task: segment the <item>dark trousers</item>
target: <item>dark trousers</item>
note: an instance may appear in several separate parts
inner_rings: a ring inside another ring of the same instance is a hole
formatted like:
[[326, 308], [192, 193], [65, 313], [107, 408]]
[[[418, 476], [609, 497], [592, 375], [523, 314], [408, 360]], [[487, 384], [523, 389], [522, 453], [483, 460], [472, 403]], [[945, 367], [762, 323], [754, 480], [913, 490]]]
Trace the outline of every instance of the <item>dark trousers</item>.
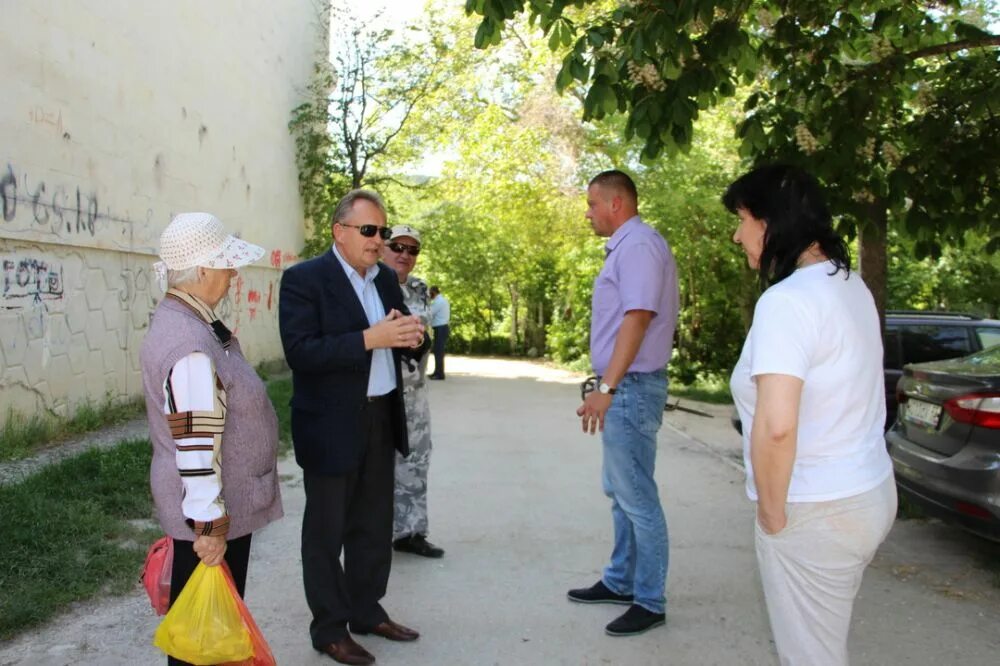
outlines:
[[444, 363], [445, 351], [445, 346], [450, 333], [450, 327], [446, 323], [445, 325], [433, 327], [434, 334], [432, 347], [435, 361], [435, 366], [432, 374], [437, 377], [444, 378], [445, 374], [445, 367]]
[[[170, 602], [172, 606], [201, 559], [193, 552], [193, 542], [174, 539], [174, 551], [171, 575]], [[224, 557], [232, 573], [234, 582], [241, 597], [244, 597], [252, 533], [227, 542], [227, 547]], [[185, 666], [189, 663], [168, 656], [168, 664], [172, 666]]]
[[301, 549], [306, 600], [314, 617], [309, 628], [314, 647], [322, 647], [346, 637], [348, 621], [353, 630], [369, 630], [389, 618], [379, 602], [385, 594], [391, 566], [395, 451], [391, 424], [395, 417], [391, 397], [364, 404], [362, 409], [363, 429], [368, 437], [359, 468], [344, 476], [328, 476], [304, 471], [305, 506], [302, 530]]

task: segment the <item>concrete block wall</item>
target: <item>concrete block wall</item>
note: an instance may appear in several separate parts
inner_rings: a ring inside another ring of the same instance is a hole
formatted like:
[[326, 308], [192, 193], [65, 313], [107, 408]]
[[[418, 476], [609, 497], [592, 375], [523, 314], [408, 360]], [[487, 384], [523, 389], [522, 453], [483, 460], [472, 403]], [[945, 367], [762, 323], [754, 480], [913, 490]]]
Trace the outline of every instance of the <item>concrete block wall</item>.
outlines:
[[0, 42], [0, 79], [6, 83], [0, 119], [0, 422], [9, 408], [69, 415], [81, 401], [128, 397], [142, 390], [136, 355], [152, 310], [162, 296], [152, 271], [159, 234], [175, 213], [202, 209], [216, 214], [231, 231], [268, 249], [264, 260], [242, 270], [220, 312], [253, 364], [282, 358], [276, 318], [279, 273], [295, 256], [303, 241], [303, 215], [297, 187], [294, 144], [286, 125], [311, 77], [315, 60], [326, 55], [325, 32], [314, 0], [267, 2], [173, 0], [167, 3], [140, 3], [118, 0], [4, 2], [5, 39]]

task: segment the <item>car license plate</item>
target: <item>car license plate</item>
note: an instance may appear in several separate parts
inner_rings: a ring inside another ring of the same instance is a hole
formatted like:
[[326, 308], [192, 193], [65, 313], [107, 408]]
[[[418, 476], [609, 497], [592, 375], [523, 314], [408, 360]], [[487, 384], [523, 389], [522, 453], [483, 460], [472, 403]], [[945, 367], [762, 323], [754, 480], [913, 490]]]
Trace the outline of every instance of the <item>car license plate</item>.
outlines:
[[937, 427], [938, 422], [941, 410], [941, 406], [911, 398], [907, 401], [906, 406], [905, 418], [910, 421], [917, 424], [933, 428]]

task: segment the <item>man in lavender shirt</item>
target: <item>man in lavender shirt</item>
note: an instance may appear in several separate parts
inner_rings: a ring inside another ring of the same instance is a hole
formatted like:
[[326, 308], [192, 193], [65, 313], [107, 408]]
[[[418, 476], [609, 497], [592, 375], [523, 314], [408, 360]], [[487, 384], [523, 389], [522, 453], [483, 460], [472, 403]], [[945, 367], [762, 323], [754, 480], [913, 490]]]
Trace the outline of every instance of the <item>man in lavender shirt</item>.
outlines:
[[605, 171], [593, 178], [587, 191], [588, 217], [597, 236], [607, 237], [605, 263], [595, 282], [592, 305], [591, 358], [599, 389], [588, 394], [578, 411], [584, 432], [601, 431], [603, 446], [603, 489], [612, 502], [614, 544], [610, 562], [605, 568], [602, 579], [589, 588], [569, 590], [568, 599], [582, 603], [609, 603], [627, 605], [629, 610], [606, 626], [606, 633], [615, 636], [635, 635], [665, 623], [665, 590], [668, 561], [668, 532], [654, 477], [657, 437], [667, 396], [666, 365], [670, 358], [679, 305], [675, 261], [665, 238], [638, 217], [636, 184], [621, 171]]

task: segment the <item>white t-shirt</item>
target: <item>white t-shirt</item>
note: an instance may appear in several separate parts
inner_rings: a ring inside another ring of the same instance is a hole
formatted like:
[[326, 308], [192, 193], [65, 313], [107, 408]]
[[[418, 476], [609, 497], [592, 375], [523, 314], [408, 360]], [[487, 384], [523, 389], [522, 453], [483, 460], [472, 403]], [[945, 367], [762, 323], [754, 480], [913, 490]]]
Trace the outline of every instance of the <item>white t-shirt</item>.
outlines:
[[876, 487], [893, 472], [883, 437], [885, 414], [882, 340], [878, 315], [871, 294], [858, 274], [852, 271], [847, 277], [830, 262], [821, 262], [796, 270], [792, 275], [766, 290], [756, 305], [753, 322], [729, 384], [742, 422], [747, 495], [756, 502], [757, 495], [750, 455], [750, 439], [757, 396], [755, 375], [780, 374], [798, 377], [804, 381], [799, 414], [796, 455], [788, 495], [788, 502], [822, 502], [854, 496]]

